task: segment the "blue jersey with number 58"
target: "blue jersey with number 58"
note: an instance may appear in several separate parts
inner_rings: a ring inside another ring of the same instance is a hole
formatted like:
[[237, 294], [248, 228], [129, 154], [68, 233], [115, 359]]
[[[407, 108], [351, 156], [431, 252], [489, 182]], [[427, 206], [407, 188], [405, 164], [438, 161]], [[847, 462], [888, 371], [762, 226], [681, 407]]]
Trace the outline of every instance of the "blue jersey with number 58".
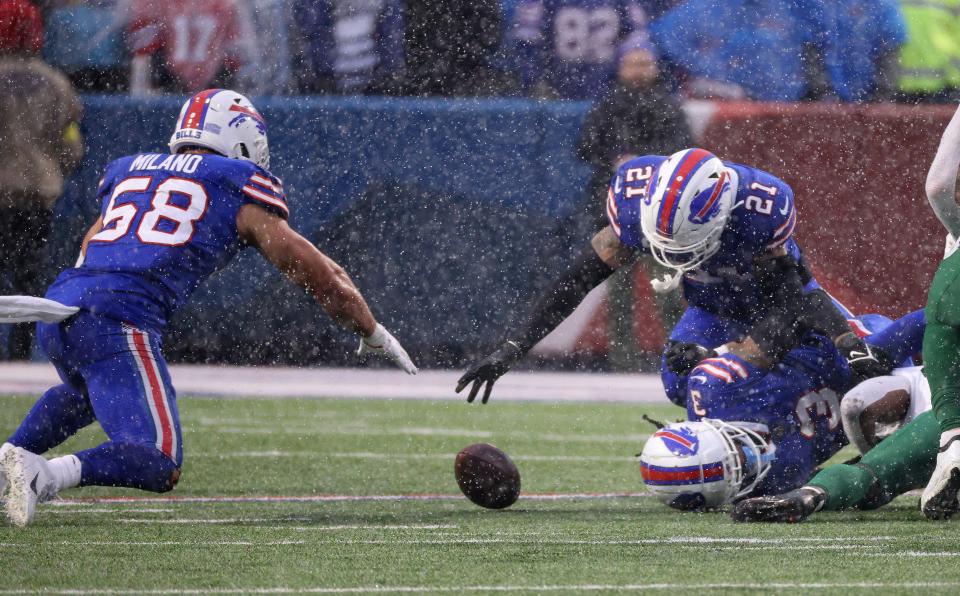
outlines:
[[121, 158], [109, 164], [98, 188], [103, 228], [90, 239], [83, 263], [62, 273], [46, 293], [47, 298], [160, 333], [175, 310], [181, 307], [204, 279], [227, 264], [242, 246], [236, 226], [237, 213], [244, 204], [254, 204], [286, 218], [288, 210], [280, 181], [252, 162], [208, 154], [141, 154]]
[[[757, 315], [761, 302], [753, 271], [755, 258], [782, 246], [795, 258], [800, 259], [800, 250], [792, 236], [797, 219], [793, 193], [790, 186], [778, 178], [759, 169], [724, 161], [736, 190], [732, 208], [723, 233], [719, 250], [702, 265], [683, 276], [683, 292], [689, 304], [719, 315], [750, 322]], [[623, 163], [614, 176], [608, 192], [607, 213], [611, 226], [624, 245], [639, 251], [649, 251], [649, 245], [643, 237], [640, 221], [641, 201], [649, 201], [648, 188], [658, 166], [668, 158], [664, 156], [643, 156]]]

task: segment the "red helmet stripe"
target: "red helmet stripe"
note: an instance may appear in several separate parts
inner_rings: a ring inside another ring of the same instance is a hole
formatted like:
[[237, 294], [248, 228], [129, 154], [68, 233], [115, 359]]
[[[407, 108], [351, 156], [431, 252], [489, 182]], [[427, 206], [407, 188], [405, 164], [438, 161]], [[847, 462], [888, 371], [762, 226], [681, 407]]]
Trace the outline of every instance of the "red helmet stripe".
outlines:
[[688, 176], [701, 161], [712, 156], [708, 151], [698, 148], [690, 151], [682, 160], [673, 174], [659, 212], [658, 233], [668, 237], [672, 236], [671, 223], [681, 190], [685, 186]]
[[724, 470], [721, 462], [717, 462], [703, 466], [673, 467], [652, 465], [641, 462], [641, 475], [648, 484], [685, 484], [699, 482], [702, 474], [703, 480], [707, 482], [723, 478]]
[[221, 91], [221, 89], [208, 89], [193, 96], [181, 122], [179, 128], [202, 129], [209, 102], [215, 94]]

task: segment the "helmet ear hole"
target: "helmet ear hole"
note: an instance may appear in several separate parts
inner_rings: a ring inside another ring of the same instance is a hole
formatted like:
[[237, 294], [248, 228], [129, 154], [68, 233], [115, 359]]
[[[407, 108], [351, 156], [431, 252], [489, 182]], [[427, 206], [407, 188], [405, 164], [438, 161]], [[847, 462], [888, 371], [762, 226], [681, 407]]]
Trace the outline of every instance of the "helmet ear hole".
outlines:
[[241, 156], [245, 158], [250, 159], [250, 153], [245, 143], [239, 143], [239, 148]]

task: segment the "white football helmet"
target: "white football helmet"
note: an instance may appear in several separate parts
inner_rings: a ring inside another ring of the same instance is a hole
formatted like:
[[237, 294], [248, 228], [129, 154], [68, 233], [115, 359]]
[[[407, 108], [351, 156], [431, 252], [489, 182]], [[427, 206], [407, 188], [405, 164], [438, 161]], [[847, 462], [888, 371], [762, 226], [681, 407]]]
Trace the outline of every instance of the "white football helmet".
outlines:
[[652, 254], [657, 261], [680, 274], [698, 267], [719, 249], [721, 235], [731, 210], [736, 190], [736, 173], [726, 167], [718, 157], [703, 149], [691, 148], [674, 153], [658, 167], [647, 194], [641, 204], [641, 228], [646, 239], [650, 244]]
[[169, 143], [171, 153], [177, 153], [182, 147], [193, 146], [205, 147], [229, 158], [248, 160], [265, 169], [269, 169], [269, 152], [265, 120], [246, 97], [232, 90], [218, 89], [207, 89], [188, 99], [181, 109], [176, 128]]
[[646, 443], [639, 457], [641, 475], [645, 484], [661, 501], [676, 509], [693, 510], [716, 508], [749, 494], [768, 473], [775, 454], [775, 446], [758, 432], [745, 426], [736, 426], [720, 420], [704, 418], [700, 421], [669, 424], [657, 431]]

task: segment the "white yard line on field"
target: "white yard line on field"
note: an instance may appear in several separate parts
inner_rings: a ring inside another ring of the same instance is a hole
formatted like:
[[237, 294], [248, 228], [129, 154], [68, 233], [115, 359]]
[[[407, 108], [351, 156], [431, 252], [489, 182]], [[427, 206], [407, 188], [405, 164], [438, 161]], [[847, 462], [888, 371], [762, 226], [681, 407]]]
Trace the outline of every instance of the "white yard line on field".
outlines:
[[543, 584], [521, 585], [498, 584], [465, 586], [388, 586], [378, 585], [347, 587], [307, 587], [303, 588], [271, 587], [201, 588], [141, 589], [111, 588], [102, 587], [66, 589], [0, 589], [0, 594], [56, 594], [70, 596], [93, 594], [122, 595], [141, 595], [264, 594], [349, 594], [382, 593], [527, 592], [535, 593], [550, 592], [613, 592], [678, 591], [688, 593], [698, 590], [814, 590], [869, 589], [904, 590], [909, 589], [960, 588], [960, 582], [726, 582], [722, 583], [644, 583], [622, 584], [573, 584], [557, 585]]
[[[207, 458], [275, 458], [287, 457], [300, 458], [315, 458], [322, 459], [326, 457], [333, 458], [382, 460], [424, 460], [453, 461], [455, 456], [451, 453], [426, 454], [422, 453], [398, 453], [295, 451], [268, 450], [225, 453], [205, 453], [193, 455], [192, 457]], [[511, 455], [512, 460], [522, 461], [594, 462], [620, 462], [635, 461], [636, 457], [628, 456], [600, 456], [540, 455], [521, 455]]]
[[[392, 369], [313, 368], [175, 365], [170, 367], [173, 383], [179, 395], [242, 398], [344, 398], [441, 399], [457, 401], [466, 399], [452, 391], [462, 371], [440, 371], [424, 370], [414, 377]], [[497, 381], [496, 400], [658, 403], [668, 403], [658, 375], [647, 374], [595, 373], [559, 373], [515, 371]], [[5, 363], [0, 363], [0, 393], [40, 394], [48, 388], [61, 382], [52, 366], [44, 363]]]
[[[408, 525], [389, 524], [385, 525], [343, 525], [321, 526], [293, 526], [275, 525], [270, 528], [300, 531], [337, 531], [360, 530], [400, 530], [404, 531], [413, 530], [435, 530], [458, 529], [457, 525], [441, 524], [412, 524]], [[262, 523], [275, 523], [285, 520], [266, 518], [247, 518], [163, 519], [159, 520], [138, 518], [119, 518], [117, 522], [132, 524], [168, 524], [172, 525], [215, 524], [239, 524]], [[287, 521], [295, 521], [302, 522], [310, 520], [302, 518], [287, 519]]]
[[76, 507], [72, 504], [68, 507], [60, 504], [55, 501], [48, 504], [59, 505], [55, 508], [49, 510], [50, 513], [63, 515], [84, 514], [118, 514], [141, 513], [171, 513], [177, 510], [168, 508], [158, 509], [122, 508], [100, 508]]
[[115, 521], [120, 523], [137, 524], [170, 524], [174, 525], [211, 524], [230, 524], [269, 523], [275, 523], [280, 520], [276, 519], [260, 518], [233, 518], [184, 519], [159, 519], [137, 518], [120, 518]]
[[[341, 426], [327, 428], [321, 424], [310, 426], [301, 426], [252, 424], [248, 426], [221, 426], [216, 428], [216, 433], [269, 436], [279, 434], [308, 436], [313, 435], [385, 436], [434, 436], [461, 437], [470, 439], [511, 438], [531, 441], [569, 443], [627, 443], [641, 446], [651, 435], [647, 433], [627, 434], [567, 434], [506, 431], [497, 433], [467, 429], [412, 429], [391, 427], [375, 428], [371, 427], [353, 428]], [[188, 433], [208, 431], [188, 430]]]
[[[291, 496], [274, 495], [254, 496], [187, 496], [147, 497], [134, 496], [100, 497], [69, 499], [61, 499], [51, 502], [62, 505], [95, 505], [125, 503], [177, 504], [182, 503], [281, 503], [304, 502], [406, 501], [464, 500], [463, 494], [407, 494], [405, 495], [313, 495]], [[582, 500], [650, 497], [651, 493], [641, 492], [612, 492], [608, 493], [521, 493], [521, 500]]]
[[940, 552], [910, 551], [898, 551], [900, 552], [878, 553], [867, 553], [868, 556], [881, 556], [904, 557], [934, 557], [945, 558], [960, 557], [960, 552], [950, 552], [946, 551]]
[[[240, 546], [247, 547], [254, 546], [258, 547], [271, 546], [304, 545], [307, 541], [299, 540], [257, 541], [198, 541], [194, 540], [186, 541], [111, 541], [62, 540], [58, 541], [43, 541], [43, 547], [58, 546], [187, 546]], [[0, 548], [30, 548], [31, 544], [23, 543], [0, 542]]]
[[768, 541], [748, 542], [751, 546], [746, 546], [742, 543], [721, 541], [711, 542], [696, 540], [685, 541], [673, 540], [643, 539], [559, 539], [533, 535], [529, 538], [465, 538], [401, 539], [337, 540], [336, 544], [344, 544], [382, 546], [444, 546], [467, 545], [531, 545], [554, 546], [708, 546], [713, 549], [756, 550], [845, 550], [878, 549], [881, 545], [826, 544], [822, 543], [794, 545], [774, 539]]

